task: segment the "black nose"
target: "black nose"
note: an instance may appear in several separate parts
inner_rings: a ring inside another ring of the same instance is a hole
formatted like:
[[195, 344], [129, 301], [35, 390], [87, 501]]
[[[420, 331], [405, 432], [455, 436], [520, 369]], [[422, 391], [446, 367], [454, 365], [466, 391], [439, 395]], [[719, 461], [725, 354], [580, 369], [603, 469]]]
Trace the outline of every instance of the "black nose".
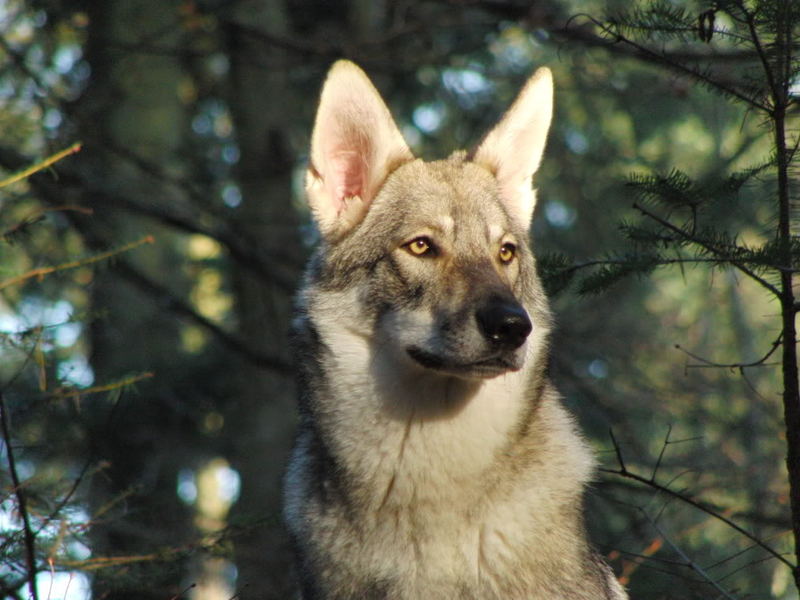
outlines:
[[532, 327], [530, 320], [524, 308], [515, 302], [501, 299], [492, 299], [476, 311], [476, 318], [483, 335], [494, 344], [510, 349], [515, 349], [522, 345], [531, 331]]

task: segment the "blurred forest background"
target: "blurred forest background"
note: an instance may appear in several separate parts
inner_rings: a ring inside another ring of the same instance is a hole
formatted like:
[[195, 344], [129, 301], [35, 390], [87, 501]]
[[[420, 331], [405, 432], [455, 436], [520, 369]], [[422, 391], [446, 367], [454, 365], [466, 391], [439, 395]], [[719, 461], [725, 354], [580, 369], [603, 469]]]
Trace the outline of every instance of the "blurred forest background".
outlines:
[[[781, 306], [770, 289], [780, 280], [769, 272], [709, 258], [692, 260], [684, 246], [649, 227], [687, 210], [683, 225], [699, 218], [744, 248], [758, 248], [776, 236], [775, 149], [770, 122], [758, 108], [756, 47], [725, 32], [751, 25], [730, 15], [755, 14], [790, 2], [660, 3], [663, 17], [678, 25], [661, 40], [643, 12], [639, 42], [629, 42], [616, 14], [631, 7], [629, 1], [424, 0], [0, 0], [0, 394], [3, 430], [0, 475], [0, 596], [14, 598], [248, 600], [292, 597], [289, 557], [280, 517], [280, 481], [295, 417], [286, 335], [293, 292], [315, 240], [301, 192], [314, 109], [326, 69], [339, 56], [355, 60], [376, 81], [416, 154], [433, 159], [478, 142], [537, 66], [550, 65], [556, 81], [556, 116], [537, 183], [540, 199], [532, 234], [558, 315], [550, 370], [598, 453], [602, 469], [587, 501], [594, 541], [636, 599], [701, 598], [796, 598], [780, 360]], [[11, 182], [11, 175], [79, 142], [81, 148], [37, 173]], [[696, 200], [663, 209], [653, 200], [674, 190]], [[707, 76], [740, 93], [720, 95], [701, 82]], [[663, 51], [697, 68], [667, 68]], [[795, 118], [794, 89], [789, 86], [787, 119]]]

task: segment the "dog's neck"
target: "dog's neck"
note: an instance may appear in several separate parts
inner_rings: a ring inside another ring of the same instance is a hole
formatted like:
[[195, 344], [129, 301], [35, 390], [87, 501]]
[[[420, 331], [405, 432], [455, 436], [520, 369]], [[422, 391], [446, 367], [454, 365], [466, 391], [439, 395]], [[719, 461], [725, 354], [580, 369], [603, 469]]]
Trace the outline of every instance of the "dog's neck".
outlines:
[[[404, 494], [436, 494], [439, 498], [457, 480], [460, 494], [471, 479], [478, 480], [507, 449], [525, 418], [530, 417], [532, 398], [528, 397], [533, 373], [528, 372], [541, 349], [532, 344], [522, 370], [483, 380], [469, 380], [427, 372], [395, 348], [389, 348], [364, 335], [340, 311], [338, 319], [322, 319], [314, 325], [325, 349], [322, 367], [325, 372], [325, 387], [317, 392], [331, 396], [317, 405], [326, 407], [325, 414], [317, 415], [317, 423], [334, 460], [354, 476], [372, 485], [378, 499], [392, 483], [394, 497], [404, 498]], [[423, 486], [418, 485], [420, 478], [433, 483]]]

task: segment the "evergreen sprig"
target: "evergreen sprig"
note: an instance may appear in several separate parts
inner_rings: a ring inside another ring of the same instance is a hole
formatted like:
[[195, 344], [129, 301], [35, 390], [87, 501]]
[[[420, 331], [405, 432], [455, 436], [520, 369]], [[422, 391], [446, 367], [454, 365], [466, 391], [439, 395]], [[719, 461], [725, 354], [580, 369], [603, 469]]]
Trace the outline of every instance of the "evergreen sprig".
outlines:
[[694, 208], [713, 203], [728, 202], [734, 199], [743, 186], [770, 167], [774, 166], [774, 160], [770, 160], [755, 166], [735, 172], [725, 177], [699, 182], [693, 179], [682, 170], [674, 169], [666, 173], [647, 174], [643, 173], [635, 173], [629, 176], [625, 185], [632, 191], [636, 201], [645, 204], [662, 204], [670, 208], [688, 207]]
[[[771, 240], [759, 245], [744, 244], [733, 234], [709, 225], [697, 228], [692, 221], [689, 226], [680, 226], [658, 216], [654, 223], [646, 224], [624, 221], [619, 227], [624, 238], [630, 242], [628, 252], [580, 263], [560, 253], [544, 254], [539, 260], [539, 271], [548, 295], [557, 295], [578, 278], [577, 291], [582, 295], [601, 293], [630, 276], [644, 276], [661, 266], [703, 264], [712, 268], [734, 267], [757, 279], [761, 284], [768, 283], [764, 276], [775, 280], [781, 271], [797, 271], [800, 267], [800, 239], [792, 239], [790, 264], [784, 260], [784, 248], [779, 240]], [[589, 274], [579, 276], [582, 271]]]
[[548, 296], [554, 296], [566, 289], [573, 279], [576, 272], [574, 261], [566, 255], [558, 253], [542, 253], [537, 258], [537, 263], [538, 271], [543, 283], [543, 285]]
[[620, 35], [648, 39], [677, 39], [681, 41], [687, 41], [694, 37], [696, 30], [696, 18], [686, 10], [671, 3], [659, 1], [652, 4], [646, 8], [636, 6], [628, 11], [616, 13], [608, 20]]
[[581, 295], [598, 294], [604, 292], [612, 286], [633, 275], [640, 276], [647, 275], [664, 262], [663, 258], [660, 254], [653, 252], [642, 252], [625, 254], [618, 257], [610, 257], [604, 260], [598, 268], [583, 278], [578, 285], [577, 291]]
[[688, 175], [676, 168], [666, 174], [632, 174], [626, 183], [627, 188], [632, 189], [637, 200], [646, 204], [660, 202], [673, 206], [696, 206], [702, 199], [694, 182]]
[[[764, 18], [761, 13], [770, 13], [765, 9], [750, 9], [740, 2], [717, 2], [710, 6], [691, 10], [661, 1], [655, 3], [636, 5], [627, 10], [617, 12], [603, 20], [589, 18], [599, 29], [602, 36], [612, 43], [626, 46], [648, 62], [667, 68], [681, 75], [686, 76], [712, 91], [743, 102], [757, 110], [770, 111], [770, 89], [761, 74], [762, 64], [761, 55], [751, 47], [749, 26], [754, 19]], [[707, 45], [713, 41], [718, 45], [722, 42], [728, 47], [746, 46], [735, 71], [714, 64], [714, 53], [709, 51], [683, 53], [688, 45], [696, 44]], [[718, 16], [724, 12], [733, 24], [728, 27], [720, 26]], [[766, 55], [779, 61], [780, 53], [767, 50]], [[774, 16], [772, 20], [779, 20], [780, 16]]]

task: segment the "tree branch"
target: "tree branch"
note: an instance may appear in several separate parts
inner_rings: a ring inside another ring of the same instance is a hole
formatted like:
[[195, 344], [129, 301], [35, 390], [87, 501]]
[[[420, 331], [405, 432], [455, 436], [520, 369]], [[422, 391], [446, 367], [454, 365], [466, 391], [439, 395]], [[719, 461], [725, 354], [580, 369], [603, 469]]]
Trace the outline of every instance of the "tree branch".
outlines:
[[773, 557], [793, 570], [795, 569], [795, 565], [759, 538], [744, 529], [706, 504], [688, 497], [656, 482], [655, 473], [649, 478], [642, 477], [628, 470], [622, 458], [621, 448], [612, 433], [611, 438], [619, 464], [619, 469], [609, 469], [603, 468], [599, 471], [633, 480], [668, 496], [679, 500], [697, 509], [722, 522], [735, 531], [748, 539], [767, 552]]
[[41, 279], [47, 275], [60, 271], [69, 270], [105, 261], [120, 254], [134, 249], [145, 244], [150, 244], [154, 243], [154, 238], [149, 235], [137, 241], [129, 243], [117, 248], [92, 256], [82, 259], [78, 259], [52, 266], [35, 268], [21, 274], [2, 281], [0, 281], [0, 290], [23, 282], [33, 278], [37, 278]]
[[719, 592], [722, 596], [731, 600], [736, 600], [736, 598], [728, 592], [713, 578], [708, 574], [704, 568], [699, 565], [672, 541], [659, 526], [656, 521], [649, 516], [644, 509], [640, 507], [640, 511], [650, 523], [652, 527], [656, 530], [661, 537], [684, 562], [686, 566], [699, 575]]
[[126, 261], [120, 260], [115, 263], [115, 270], [130, 282], [162, 302], [172, 311], [187, 318], [208, 331], [226, 346], [257, 366], [271, 370], [283, 375], [290, 375], [292, 371], [290, 363], [280, 357], [261, 354], [248, 346], [235, 336], [227, 332], [211, 321], [197, 312], [188, 304], [173, 294], [164, 286], [157, 283]]
[[[643, 207], [637, 203], [632, 206], [644, 215], [660, 224], [664, 227], [680, 235], [683, 239], [702, 247], [718, 256], [724, 256], [724, 253], [707, 242], [699, 239], [684, 230]], [[726, 259], [727, 262], [747, 275], [752, 279], [771, 292], [777, 297], [781, 296], [780, 290], [742, 264], [738, 261], [731, 259]]]
[[[604, 46], [608, 47], [617, 44], [624, 44], [636, 51], [630, 56], [666, 67], [697, 80], [709, 86], [734, 97], [752, 107], [770, 113], [770, 107], [749, 96], [744, 94], [735, 88], [735, 84], [722, 82], [719, 78], [715, 79], [682, 63], [681, 60], [686, 60], [686, 56], [673, 55], [666, 52], [659, 53], [623, 35], [611, 26], [589, 15], [582, 14], [571, 18], [570, 22], [579, 17], [584, 17], [608, 37], [596, 36], [597, 40], [605, 40]], [[561, 30], [555, 30], [555, 33], [570, 32], [570, 23]], [[697, 57], [698, 62], [704, 60], [706, 57]]]
[[[675, 348], [680, 350], [690, 357], [703, 363], [702, 365], [687, 365], [687, 368], [698, 368], [707, 367], [720, 368], [739, 369], [740, 371], [747, 367], [766, 366], [768, 365], [767, 361], [777, 349], [781, 347], [783, 336], [782, 333], [772, 344], [767, 353], [759, 359], [748, 363], [717, 363], [701, 357], [687, 350], [678, 344], [675, 345]], [[773, 365], [778, 363], [770, 363]]]
[[0, 188], [4, 187], [24, 179], [48, 167], [64, 158], [81, 150], [82, 144], [78, 141], [67, 148], [48, 157], [41, 161], [0, 181]]
[[36, 581], [37, 570], [35, 548], [35, 536], [30, 523], [25, 492], [19, 478], [12, 441], [10, 433], [9, 416], [4, 394], [0, 390], [0, 426], [6, 451], [8, 467], [17, 501], [18, 508], [23, 524], [28, 586], [32, 600], [38, 600]]

